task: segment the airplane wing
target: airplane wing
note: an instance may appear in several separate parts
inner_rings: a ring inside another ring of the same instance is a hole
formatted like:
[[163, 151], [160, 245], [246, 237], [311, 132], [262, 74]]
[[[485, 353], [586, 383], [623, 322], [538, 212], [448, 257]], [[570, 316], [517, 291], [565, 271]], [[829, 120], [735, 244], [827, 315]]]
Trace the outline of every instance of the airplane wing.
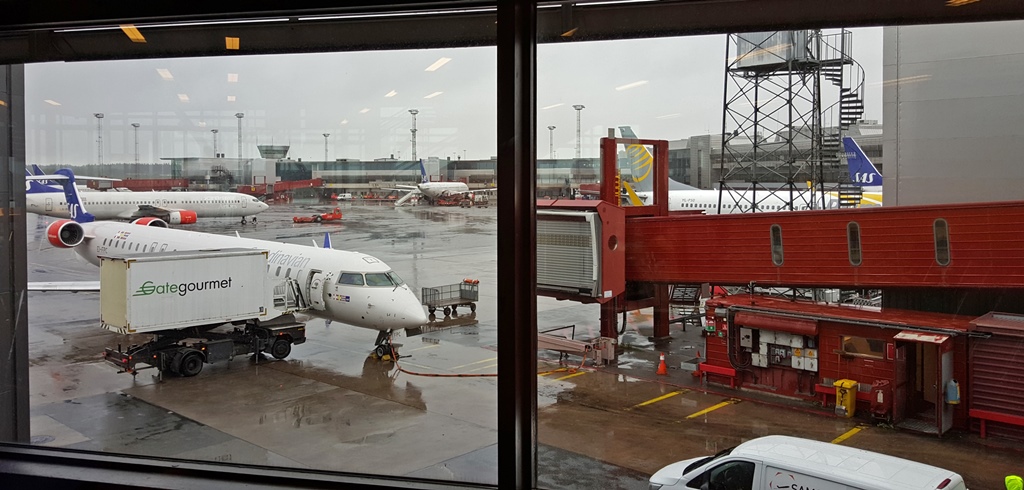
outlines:
[[57, 292], [100, 292], [100, 281], [44, 281], [42, 282], [29, 282], [27, 287], [28, 291]]
[[481, 194], [485, 193], [496, 192], [498, 188], [483, 188], [485, 189], [480, 189], [464, 191], [449, 191], [445, 192], [449, 195], [464, 194]]

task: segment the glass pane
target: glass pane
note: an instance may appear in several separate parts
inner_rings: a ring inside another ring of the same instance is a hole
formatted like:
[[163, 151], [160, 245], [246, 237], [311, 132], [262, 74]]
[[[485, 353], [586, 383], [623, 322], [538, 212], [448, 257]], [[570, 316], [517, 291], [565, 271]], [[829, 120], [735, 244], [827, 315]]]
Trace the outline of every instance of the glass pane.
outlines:
[[[566, 460], [579, 462], [619, 488], [699, 488], [730, 466], [698, 460], [737, 446], [731, 457], [742, 459], [742, 443], [773, 434], [856, 447], [926, 463], [964, 476], [968, 487], [1002, 485], [979, 468], [996, 459], [1000, 476], [1014, 471], [1011, 452], [993, 451], [968, 463], [958, 463], [970, 444], [941, 449], [933, 435], [978, 432], [959, 398], [946, 398], [987, 368], [967, 353], [972, 343], [956, 331], [985, 313], [1007, 306], [978, 284], [998, 285], [1007, 267], [1019, 267], [1019, 255], [997, 234], [1016, 223], [1017, 212], [959, 204], [1020, 199], [1021, 173], [1013, 157], [1021, 135], [1019, 103], [1022, 66], [1020, 22], [967, 25], [843, 28], [620, 40], [580, 40], [571, 33], [538, 48], [537, 195], [561, 201], [538, 203], [538, 444], [540, 482], [555, 488], [566, 473]], [[948, 262], [949, 243], [986, 242], [975, 249], [986, 268], [962, 270], [962, 281], [934, 264]], [[670, 24], [673, 8], [638, 8], [630, 13], [659, 12], [662, 17], [627, 21], [655, 27]], [[965, 214], [963, 226], [929, 208], [900, 209], [896, 204], [938, 204]], [[852, 399], [854, 418], [836, 420], [837, 389]], [[857, 423], [889, 423], [898, 430], [857, 432]], [[624, 259], [602, 245], [619, 230]], [[668, 190], [657, 196], [647, 183], [668, 177]], [[1007, 335], [996, 342], [1019, 354], [1021, 346]], [[621, 214], [605, 213], [597, 199], [621, 206]], [[667, 146], [667, 159], [658, 164], [657, 144]], [[649, 207], [667, 198], [667, 213]], [[1019, 435], [1019, 427], [1004, 427], [1003, 436]], [[895, 450], [894, 440], [904, 441], [913, 450]]]
[[[104, 280], [103, 294], [34, 293], [30, 296], [32, 437], [35, 444], [115, 453], [492, 484], [496, 484], [496, 207], [489, 205], [495, 198], [495, 47], [429, 49], [35, 64], [26, 66], [26, 159], [48, 175], [63, 167], [74, 170], [83, 196], [103, 193], [109, 206], [87, 206], [99, 221], [82, 224], [88, 231], [83, 246], [72, 250], [50, 246], [46, 227], [69, 211], [30, 208], [29, 262], [48, 265], [32, 268], [30, 281]], [[76, 254], [121, 257], [146, 243], [146, 251], [214, 249], [225, 255], [238, 248], [265, 250], [256, 265], [233, 258], [138, 261], [132, 268], [142, 274], [148, 263], [163, 267], [145, 290], [122, 284], [120, 302], [131, 305], [131, 322], [119, 320], [108, 280], [95, 265], [75, 259]], [[130, 196], [128, 209], [149, 211], [170, 224], [171, 231], [114, 221], [117, 196]], [[160, 296], [169, 302], [154, 307], [139, 301]], [[219, 290], [232, 294], [196, 304]], [[440, 289], [441, 294], [425, 299], [424, 290]], [[452, 33], [451, 45], [465, 44]]]

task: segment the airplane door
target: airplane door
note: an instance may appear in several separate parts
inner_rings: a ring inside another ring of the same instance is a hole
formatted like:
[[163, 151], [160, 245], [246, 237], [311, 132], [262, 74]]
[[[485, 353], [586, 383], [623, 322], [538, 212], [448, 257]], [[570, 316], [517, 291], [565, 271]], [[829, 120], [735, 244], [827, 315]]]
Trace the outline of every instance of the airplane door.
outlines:
[[241, 199], [241, 206], [243, 209], [247, 208], [247, 201], [249, 201], [245, 198]]
[[53, 210], [53, 199], [51, 198], [46, 198], [45, 201], [45, 211], [50, 212], [54, 211]]
[[324, 298], [326, 279], [322, 271], [316, 270], [311, 270], [306, 283], [307, 289], [306, 295], [310, 305], [315, 310], [322, 311], [326, 309]]

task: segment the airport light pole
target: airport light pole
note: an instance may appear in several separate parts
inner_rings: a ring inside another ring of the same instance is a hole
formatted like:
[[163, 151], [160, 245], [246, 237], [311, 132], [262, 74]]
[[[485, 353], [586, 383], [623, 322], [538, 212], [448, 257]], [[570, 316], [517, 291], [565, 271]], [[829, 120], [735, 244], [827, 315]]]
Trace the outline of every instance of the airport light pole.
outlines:
[[553, 146], [553, 132], [557, 127], [553, 125], [551, 125], [546, 128], [549, 130], [549, 158], [554, 159]]
[[237, 156], [240, 160], [242, 157], [242, 118], [244, 117], [244, 113], [239, 112], [239, 113], [234, 114], [238, 121], [238, 151]]
[[139, 157], [138, 134], [138, 129], [141, 125], [138, 123], [130, 123], [134, 131], [134, 139], [135, 161], [135, 166], [134, 170], [135, 174], [135, 178], [139, 178]]
[[575, 156], [578, 160], [581, 156], [581, 144], [580, 121], [580, 115], [582, 110], [586, 107], [581, 104], [577, 104], [572, 107], [577, 111], [576, 130], [576, 152]]
[[102, 139], [102, 120], [104, 117], [104, 113], [95, 113], [93, 114], [97, 121], [97, 133], [98, 157], [97, 164], [101, 166], [103, 162]]
[[412, 161], [417, 161], [416, 135], [417, 135], [416, 121], [416, 117], [419, 111], [416, 109], [411, 109], [408, 111], [412, 116], [411, 138], [412, 148]]
[[211, 129], [211, 133], [213, 134], [213, 140], [214, 158], [218, 158], [217, 143], [217, 134], [219, 130], [217, 129]]
[[323, 133], [323, 136], [325, 140], [324, 155], [324, 162], [326, 163], [328, 160], [328, 137], [331, 135], [328, 133]]

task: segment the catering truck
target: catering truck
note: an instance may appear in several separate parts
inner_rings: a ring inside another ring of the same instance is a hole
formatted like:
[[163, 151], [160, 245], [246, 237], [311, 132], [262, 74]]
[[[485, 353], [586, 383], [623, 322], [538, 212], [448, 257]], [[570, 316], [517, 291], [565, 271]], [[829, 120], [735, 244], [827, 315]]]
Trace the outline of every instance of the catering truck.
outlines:
[[266, 275], [268, 251], [249, 249], [222, 249], [216, 250], [163, 252], [143, 254], [126, 254], [100, 257], [100, 306], [102, 327], [125, 335], [148, 334], [153, 338], [141, 344], [105, 349], [103, 358], [123, 371], [136, 375], [139, 364], [187, 377], [199, 374], [204, 364], [230, 359], [237, 355], [268, 353], [278, 360], [290, 355], [292, 345], [305, 342], [305, 324], [296, 321], [294, 314], [308, 307], [296, 282], [286, 278], [278, 282]]
[[657, 472], [649, 480], [649, 490], [689, 489], [714, 490], [747, 489], [753, 490], [800, 489], [827, 490], [967, 490], [962, 477], [953, 471], [900, 458], [859, 449], [789, 436], [773, 435], [753, 439], [710, 456], [693, 458], [668, 465]]

